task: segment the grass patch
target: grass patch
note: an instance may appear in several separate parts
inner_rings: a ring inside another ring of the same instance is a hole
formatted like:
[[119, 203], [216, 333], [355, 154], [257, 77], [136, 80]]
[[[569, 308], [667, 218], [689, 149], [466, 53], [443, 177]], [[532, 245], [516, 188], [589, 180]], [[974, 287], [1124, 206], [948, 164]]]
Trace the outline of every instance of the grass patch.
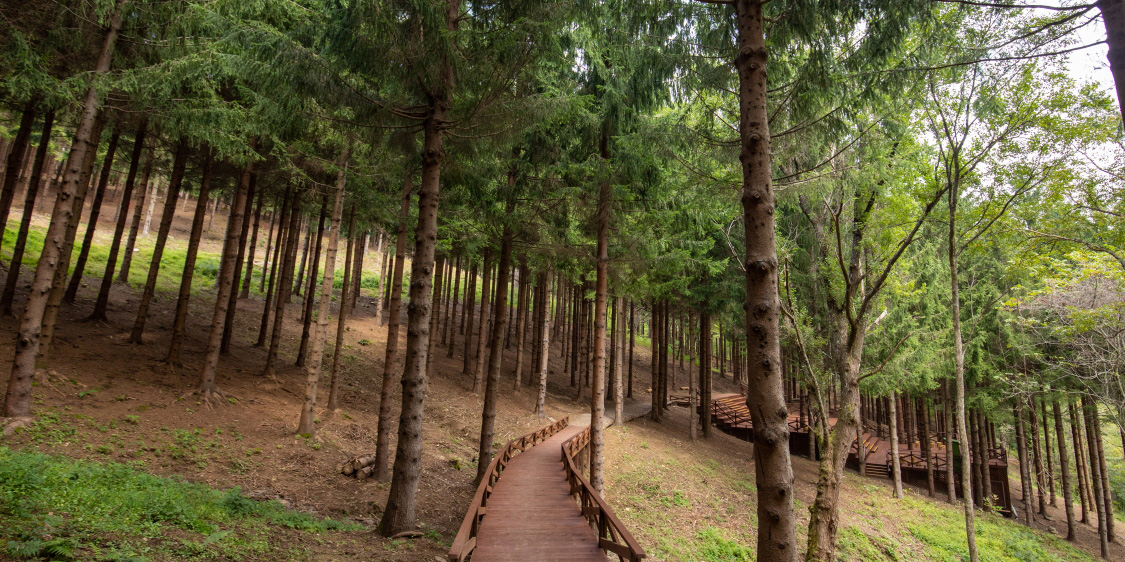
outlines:
[[259, 502], [242, 496], [238, 488], [222, 491], [178, 480], [158, 477], [138, 470], [139, 464], [100, 463], [0, 448], [0, 551], [19, 559], [90, 560], [136, 560], [172, 558], [288, 559], [295, 555], [272, 538], [286, 528], [303, 532], [318, 533], [336, 530], [360, 530], [360, 525], [320, 519], [284, 508], [277, 501]]

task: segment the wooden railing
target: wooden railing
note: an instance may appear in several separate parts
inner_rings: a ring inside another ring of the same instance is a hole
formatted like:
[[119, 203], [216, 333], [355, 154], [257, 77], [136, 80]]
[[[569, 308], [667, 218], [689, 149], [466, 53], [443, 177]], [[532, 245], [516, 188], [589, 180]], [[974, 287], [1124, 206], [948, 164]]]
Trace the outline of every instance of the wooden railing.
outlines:
[[480, 525], [487, 512], [487, 504], [494, 487], [508, 463], [516, 455], [546, 440], [568, 425], [568, 417], [565, 417], [550, 425], [510, 441], [497, 453], [489, 465], [487, 475], [480, 483], [447, 556], [451, 562], [463, 562], [475, 548]]
[[633, 562], [645, 559], [647, 555], [621, 521], [615, 516], [610, 508], [590, 484], [576, 464], [575, 457], [584, 453], [590, 442], [590, 427], [585, 429], [562, 444], [562, 455], [571, 494], [577, 499], [583, 514], [598, 535], [599, 548], [617, 555], [622, 562], [627, 561]]

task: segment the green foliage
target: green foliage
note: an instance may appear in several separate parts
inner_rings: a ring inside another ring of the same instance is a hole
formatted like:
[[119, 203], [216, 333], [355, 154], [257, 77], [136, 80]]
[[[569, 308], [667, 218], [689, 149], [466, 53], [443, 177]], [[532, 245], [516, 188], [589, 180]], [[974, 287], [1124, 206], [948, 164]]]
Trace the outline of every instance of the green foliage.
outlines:
[[753, 549], [728, 539], [719, 531], [711, 527], [707, 527], [696, 536], [700, 544], [697, 548], [695, 559], [710, 562], [748, 562], [755, 559]]

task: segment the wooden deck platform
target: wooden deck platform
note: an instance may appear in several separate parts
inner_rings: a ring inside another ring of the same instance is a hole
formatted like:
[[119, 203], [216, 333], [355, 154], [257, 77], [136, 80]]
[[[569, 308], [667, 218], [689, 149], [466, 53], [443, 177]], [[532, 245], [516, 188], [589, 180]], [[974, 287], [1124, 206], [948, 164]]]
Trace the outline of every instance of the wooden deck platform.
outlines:
[[598, 538], [571, 495], [562, 459], [561, 446], [564, 441], [584, 430], [585, 426], [567, 426], [545, 441], [513, 457], [494, 488], [488, 502], [488, 514], [482, 519], [472, 562], [515, 561], [608, 561], [600, 547]]

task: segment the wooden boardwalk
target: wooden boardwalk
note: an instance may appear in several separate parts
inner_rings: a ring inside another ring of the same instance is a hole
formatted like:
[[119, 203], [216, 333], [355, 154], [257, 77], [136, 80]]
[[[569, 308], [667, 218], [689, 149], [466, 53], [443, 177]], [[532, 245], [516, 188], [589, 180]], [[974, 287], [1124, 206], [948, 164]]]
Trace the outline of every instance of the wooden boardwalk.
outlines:
[[512, 561], [575, 562], [588, 561], [608, 561], [607, 557], [599, 547], [598, 538], [571, 495], [562, 459], [561, 446], [563, 442], [584, 430], [585, 426], [567, 426], [548, 439], [512, 458], [488, 499], [487, 514], [482, 520], [478, 534], [476, 548], [472, 555], [472, 562]]

